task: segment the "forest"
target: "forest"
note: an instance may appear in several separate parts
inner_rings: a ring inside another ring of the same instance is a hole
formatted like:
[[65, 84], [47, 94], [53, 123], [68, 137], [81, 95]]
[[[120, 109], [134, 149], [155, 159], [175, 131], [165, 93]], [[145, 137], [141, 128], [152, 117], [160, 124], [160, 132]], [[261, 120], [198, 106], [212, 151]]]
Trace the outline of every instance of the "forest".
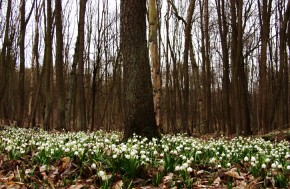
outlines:
[[131, 188], [145, 189], [156, 188], [290, 188], [290, 139], [289, 112], [290, 97], [289, 93], [290, 47], [290, 0], [119, 0], [0, 0], [0, 188], [67, 188], [71, 189], [90, 188], [114, 189]]
[[[258, 1], [198, 0], [177, 2], [169, 0], [167, 1], [156, 1], [155, 7], [147, 5], [152, 12], [147, 11], [146, 26], [151, 69], [155, 114], [158, 126], [163, 133], [187, 132], [189, 134], [203, 134], [217, 132], [227, 134], [248, 135], [267, 132], [277, 129], [289, 128], [289, 52], [290, 46], [289, 1], [282, 0], [276, 1], [268, 0]], [[119, 1], [100, 0], [96, 2], [88, 0], [82, 4], [69, 1], [40, 1], [32, 0], [20, 1], [2, 0], [0, 5], [1, 11], [1, 44], [0, 117], [2, 123], [8, 125], [12, 124], [25, 127], [40, 127], [49, 130], [64, 128], [68, 130], [122, 130], [124, 126], [124, 73], [122, 53], [120, 53], [120, 12]], [[148, 12], [155, 14], [151, 21]]]

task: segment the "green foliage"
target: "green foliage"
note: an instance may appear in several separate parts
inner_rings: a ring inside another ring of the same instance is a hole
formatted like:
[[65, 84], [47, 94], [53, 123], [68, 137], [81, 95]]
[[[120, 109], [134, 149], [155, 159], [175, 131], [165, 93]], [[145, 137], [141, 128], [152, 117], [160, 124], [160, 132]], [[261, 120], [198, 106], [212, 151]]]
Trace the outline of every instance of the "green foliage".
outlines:
[[[101, 131], [90, 133], [78, 132], [51, 134], [41, 130], [35, 131], [12, 128], [6, 128], [0, 132], [0, 149], [3, 156], [10, 160], [29, 159], [32, 166], [25, 167], [19, 173], [26, 172], [27, 169], [32, 170], [25, 174], [32, 177], [36, 174], [41, 175], [39, 168], [44, 165], [46, 166], [45, 174], [57, 173], [56, 168], [62, 167], [62, 171], [71, 174], [61, 176], [61, 182], [63, 186], [70, 185], [80, 178], [86, 178], [93, 175], [95, 176], [95, 184], [103, 188], [111, 188], [117, 175], [122, 178], [125, 187], [135, 186], [134, 179], [141, 178], [145, 173], [144, 180], [148, 180], [155, 186], [159, 186], [162, 182], [163, 178], [169, 174], [173, 175], [167, 186], [171, 185], [190, 188], [197, 180], [197, 171], [202, 170], [204, 174], [210, 175], [214, 171], [220, 170], [222, 168], [228, 170], [235, 168], [239, 175], [250, 173], [256, 178], [260, 179], [264, 182], [264, 186], [268, 186], [274, 180], [274, 186], [279, 187], [289, 187], [289, 181], [290, 167], [289, 163], [290, 155], [290, 147], [288, 141], [274, 142], [266, 141], [260, 138], [245, 138], [239, 137], [231, 139], [226, 138], [203, 140], [185, 136], [180, 134], [174, 135], [164, 135], [160, 140], [152, 137], [152, 140], [135, 135], [125, 142], [121, 142], [122, 134], [116, 132], [108, 133]], [[230, 188], [235, 186], [235, 179], [227, 177], [223, 181], [223, 186]], [[61, 161], [66, 157], [70, 160], [66, 164]], [[17, 177], [23, 177], [22, 173]], [[154, 173], [148, 174], [149, 170]]]

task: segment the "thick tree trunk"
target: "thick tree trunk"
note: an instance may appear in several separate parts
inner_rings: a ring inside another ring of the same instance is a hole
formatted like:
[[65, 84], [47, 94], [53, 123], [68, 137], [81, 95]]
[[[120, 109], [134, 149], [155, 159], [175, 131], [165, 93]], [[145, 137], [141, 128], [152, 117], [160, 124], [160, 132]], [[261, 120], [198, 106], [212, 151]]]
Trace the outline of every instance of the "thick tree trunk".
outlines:
[[4, 100], [4, 97], [6, 93], [8, 85], [9, 75], [9, 66], [10, 60], [9, 62], [8, 58], [10, 55], [10, 49], [11, 49], [9, 40], [10, 30], [10, 24], [11, 6], [11, 0], [8, 0], [7, 3], [6, 17], [6, 21], [5, 26], [6, 24], [4, 35], [4, 41], [2, 45], [1, 53], [0, 70], [0, 80], [1, 78], [0, 85], [0, 102], [1, 108], [2, 108]]
[[160, 137], [157, 127], [154, 112], [153, 94], [151, 78], [146, 36], [146, 1], [142, 0], [121, 0], [121, 50], [123, 58], [124, 68], [124, 95], [125, 123], [124, 140], [125, 140], [133, 136], [133, 133], [149, 138], [156, 137]]

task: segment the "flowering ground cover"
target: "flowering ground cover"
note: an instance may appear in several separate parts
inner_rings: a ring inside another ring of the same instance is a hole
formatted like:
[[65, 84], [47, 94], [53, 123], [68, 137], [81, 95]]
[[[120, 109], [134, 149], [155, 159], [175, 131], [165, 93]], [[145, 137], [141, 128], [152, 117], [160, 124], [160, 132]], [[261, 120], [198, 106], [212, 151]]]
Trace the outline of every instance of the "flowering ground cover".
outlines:
[[15, 188], [110, 188], [118, 189], [123, 188], [243, 188], [277, 187], [282, 188], [290, 187], [290, 143], [284, 140], [278, 141], [268, 141], [255, 137], [248, 138], [238, 137], [229, 139], [225, 137], [202, 139], [190, 137], [181, 134], [173, 135], [163, 135], [161, 140], [154, 139], [150, 140], [136, 136], [126, 142], [121, 141], [122, 133], [98, 131], [89, 133], [81, 132], [48, 132], [41, 130], [25, 129], [6, 127], [1, 127], [0, 134], [0, 188], [10, 187]]

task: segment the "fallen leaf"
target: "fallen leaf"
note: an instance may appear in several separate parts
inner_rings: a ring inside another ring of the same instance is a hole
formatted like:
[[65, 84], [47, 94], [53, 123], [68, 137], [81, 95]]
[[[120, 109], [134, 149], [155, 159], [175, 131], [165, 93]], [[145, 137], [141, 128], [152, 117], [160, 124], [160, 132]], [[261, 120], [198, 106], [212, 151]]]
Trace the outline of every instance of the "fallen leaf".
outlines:
[[232, 177], [236, 179], [244, 179], [244, 177], [239, 175], [238, 173], [232, 170], [225, 172], [225, 175]]
[[237, 180], [236, 183], [237, 187], [242, 188], [246, 188], [247, 186], [247, 185], [246, 181], [242, 180]]
[[168, 175], [164, 176], [163, 179], [163, 183], [167, 183], [171, 181], [173, 178], [174, 174], [172, 173], [168, 173]]
[[203, 170], [199, 170], [199, 172], [198, 170], [196, 174], [199, 175], [204, 174], [206, 172]]
[[80, 189], [84, 186], [81, 184], [77, 184], [79, 185], [72, 185], [67, 189]]
[[59, 173], [61, 174], [62, 173], [68, 168], [71, 161], [70, 157], [65, 157], [61, 159], [61, 165], [58, 170]]
[[39, 168], [40, 173], [42, 173], [46, 171], [47, 170], [47, 166], [45, 165], [43, 165], [40, 167]]
[[112, 189], [122, 189], [123, 183], [123, 181], [121, 180], [117, 182], [112, 186]]
[[257, 181], [255, 180], [251, 181], [245, 188], [246, 189], [253, 189], [257, 188], [256, 184], [257, 186]]
[[216, 187], [219, 187], [221, 182], [221, 178], [219, 177], [217, 177], [214, 181], [212, 185]]

